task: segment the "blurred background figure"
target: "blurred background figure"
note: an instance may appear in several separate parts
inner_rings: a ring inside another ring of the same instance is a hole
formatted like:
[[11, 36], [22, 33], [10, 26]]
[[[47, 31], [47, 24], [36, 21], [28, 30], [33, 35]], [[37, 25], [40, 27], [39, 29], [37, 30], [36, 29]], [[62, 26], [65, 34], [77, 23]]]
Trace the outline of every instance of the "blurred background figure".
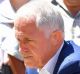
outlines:
[[[77, 45], [80, 44], [79, 41], [80, 41], [79, 36], [75, 36], [80, 34], [79, 31], [79, 26], [80, 20], [79, 22], [80, 18], [80, 0], [52, 0], [52, 2], [54, 5], [59, 6], [60, 11], [62, 15], [64, 21], [65, 33], [65, 39], [68, 40], [75, 40], [74, 41]], [[74, 34], [73, 32], [74, 29]], [[76, 26], [78, 27], [75, 27]], [[77, 29], [76, 30], [76, 28], [77, 28]], [[74, 38], [75, 38], [76, 39], [74, 39]]]
[[[15, 58], [16, 57], [15, 59], [18, 60], [19, 59], [16, 59], [18, 57], [16, 56], [15, 55], [16, 53], [19, 54], [17, 51], [19, 49], [16, 48], [18, 44], [16, 42], [18, 41], [15, 41], [13, 33], [13, 25], [14, 27], [13, 20], [15, 15], [15, 11], [14, 11], [10, 2], [10, 0], [2, 0], [2, 2], [0, 4], [0, 42], [1, 40], [0, 45], [1, 43], [0, 48], [0, 54], [1, 52], [0, 57], [1, 61], [0, 59], [1, 63], [0, 62], [1, 66], [0, 64], [1, 68], [1, 74], [7, 74], [5, 73], [10, 74], [16, 74], [18, 73], [14, 73], [19, 69], [15, 70], [14, 69], [15, 67], [12, 68], [12, 64], [10, 63], [10, 59], [12, 59], [8, 57], [12, 55], [13, 57], [12, 53], [15, 53], [14, 55]], [[22, 71], [25, 67], [24, 68], [24, 63], [20, 62], [22, 61], [17, 62], [19, 63], [23, 63], [21, 64], [18, 66], [16, 67], [18, 68], [22, 66]], [[23, 71], [24, 73], [23, 74], [25, 73], [25, 70]], [[14, 66], [15, 61], [13, 64]], [[11, 55], [8, 55], [9, 54]]]
[[[3, 50], [2, 49], [1, 47], [3, 42], [4, 42], [7, 36], [11, 34], [12, 29], [13, 25], [12, 22], [13, 24], [13, 20], [12, 20], [14, 16], [14, 12], [12, 8], [11, 7], [9, 0], [2, 0], [0, 3], [0, 54], [2, 54], [0, 57], [1, 61], [0, 59], [1, 63], [0, 62], [1, 66], [0, 64], [1, 68], [4, 63], [7, 67], [8, 63], [8, 59], [9, 60], [7, 53]], [[6, 7], [6, 5], [7, 5], [7, 6]]]
[[68, 9], [68, 10], [73, 17], [74, 21], [73, 22], [71, 31], [72, 33], [72, 39], [76, 45], [80, 46], [80, 0], [64, 0], [64, 3]]
[[73, 17], [74, 17], [79, 13], [80, 9], [80, 0], [73, 0], [75, 1], [71, 0], [63, 0], [64, 2], [64, 3]]
[[73, 25], [72, 26], [72, 39], [75, 43], [76, 45], [80, 46], [80, 14], [79, 17], [77, 15], [77, 19], [75, 16], [76, 20], [75, 18]]
[[74, 19], [68, 10], [68, 9], [64, 3], [64, 0], [52, 0], [52, 2], [56, 7], [57, 5], [58, 9], [60, 12], [63, 18], [64, 22], [64, 26], [65, 36], [65, 40], [72, 40], [72, 34], [71, 29], [72, 31], [72, 26]]

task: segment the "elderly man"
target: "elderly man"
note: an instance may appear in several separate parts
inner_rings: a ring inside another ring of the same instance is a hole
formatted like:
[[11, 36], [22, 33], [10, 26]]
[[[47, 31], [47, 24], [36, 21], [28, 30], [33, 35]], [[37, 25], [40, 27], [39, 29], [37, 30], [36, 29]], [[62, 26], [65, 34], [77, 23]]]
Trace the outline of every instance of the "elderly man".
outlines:
[[39, 68], [40, 72], [40, 74], [74, 74], [79, 74], [80, 72], [80, 68], [79, 64], [80, 58], [80, 51], [75, 50], [69, 42], [64, 41], [64, 27], [63, 20], [57, 8], [49, 2], [40, 0], [40, 1], [35, 0], [30, 2], [19, 9], [15, 18], [14, 24], [15, 28], [16, 37], [19, 43], [19, 48], [20, 52], [22, 55], [24, 59], [24, 62], [27, 67], [35, 68]]

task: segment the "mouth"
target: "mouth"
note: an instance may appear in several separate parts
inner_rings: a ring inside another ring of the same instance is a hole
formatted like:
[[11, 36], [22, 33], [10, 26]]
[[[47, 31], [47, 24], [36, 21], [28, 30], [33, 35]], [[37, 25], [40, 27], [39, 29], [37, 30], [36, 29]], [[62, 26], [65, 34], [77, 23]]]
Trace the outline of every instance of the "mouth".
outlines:
[[30, 59], [28, 58], [32, 58], [32, 56], [23, 56], [23, 58]]
[[21, 54], [23, 58], [29, 58], [33, 57], [32, 53], [29, 51], [26, 52], [22, 51]]

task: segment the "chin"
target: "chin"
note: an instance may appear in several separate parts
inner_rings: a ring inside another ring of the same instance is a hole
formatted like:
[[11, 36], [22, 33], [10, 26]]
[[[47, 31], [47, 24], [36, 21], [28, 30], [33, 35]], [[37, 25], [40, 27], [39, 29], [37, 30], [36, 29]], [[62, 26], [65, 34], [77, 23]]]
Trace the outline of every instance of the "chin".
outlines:
[[25, 64], [25, 67], [33, 68], [37, 68], [37, 67], [30, 64]]
[[26, 67], [35, 68], [42, 68], [43, 66], [43, 62], [42, 64], [41, 60], [36, 60], [32, 58], [26, 58], [28, 59], [24, 58], [24, 63]]
[[38, 67], [33, 60], [31, 63], [30, 61], [28, 62], [29, 61], [25, 62], [24, 61], [25, 67], [36, 68]]
[[32, 63], [28, 62], [30, 63], [26, 62], [28, 63], [24, 62], [25, 66], [25, 67], [36, 68], [42, 68], [43, 66], [43, 65], [36, 63]]

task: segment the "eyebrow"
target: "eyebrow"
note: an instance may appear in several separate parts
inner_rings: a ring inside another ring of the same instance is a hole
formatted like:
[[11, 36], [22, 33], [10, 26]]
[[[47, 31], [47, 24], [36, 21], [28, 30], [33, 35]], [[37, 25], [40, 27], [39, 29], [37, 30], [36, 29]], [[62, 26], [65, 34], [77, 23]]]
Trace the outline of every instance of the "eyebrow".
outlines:
[[[24, 36], [23, 41], [35, 41], [33, 39], [26, 37], [25, 38]], [[22, 40], [18, 37], [16, 37], [18, 41], [20, 41]]]

